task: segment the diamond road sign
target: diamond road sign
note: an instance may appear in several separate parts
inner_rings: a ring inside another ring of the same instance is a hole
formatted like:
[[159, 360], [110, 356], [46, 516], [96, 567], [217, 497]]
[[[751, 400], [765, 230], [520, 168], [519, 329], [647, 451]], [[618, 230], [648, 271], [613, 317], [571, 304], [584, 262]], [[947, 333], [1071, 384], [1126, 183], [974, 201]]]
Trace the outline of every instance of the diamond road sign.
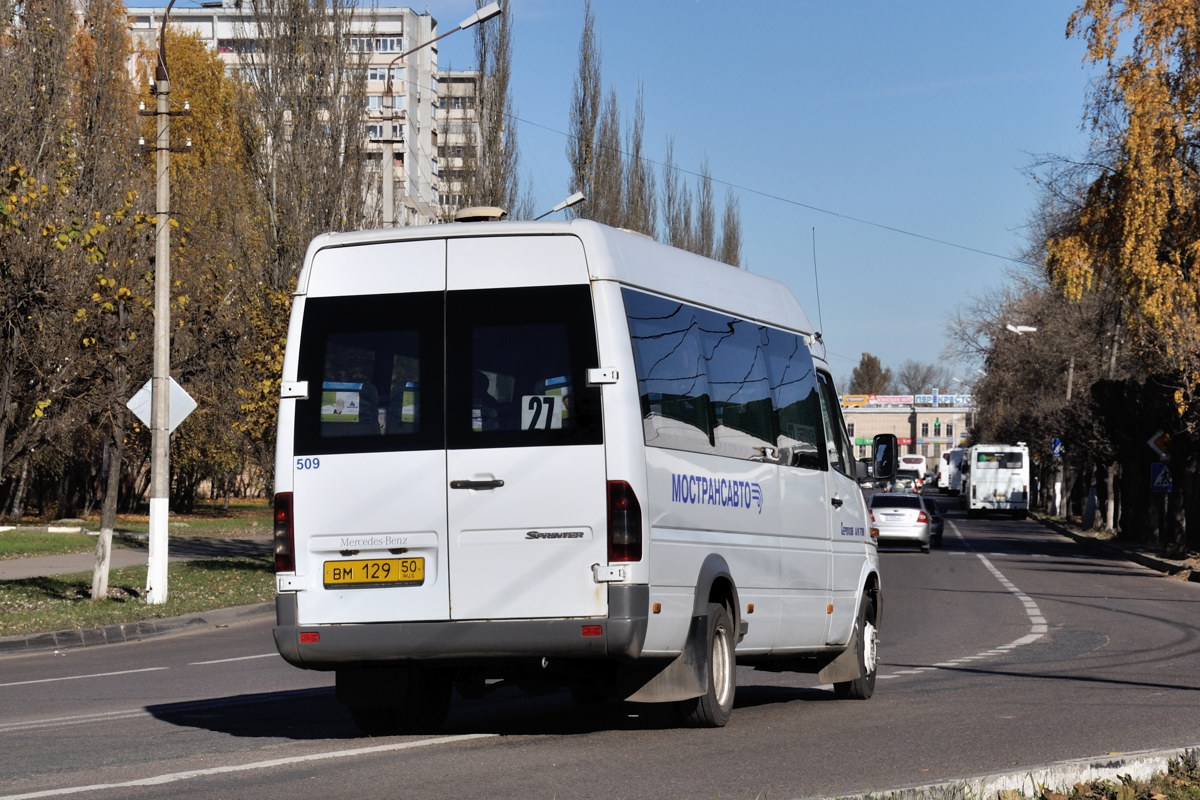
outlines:
[[[167, 431], [172, 432], [197, 406], [196, 401], [171, 377], [169, 381], [168, 412], [169, 422]], [[127, 407], [149, 428], [152, 423], [152, 387], [153, 379], [150, 379], [127, 403]]]

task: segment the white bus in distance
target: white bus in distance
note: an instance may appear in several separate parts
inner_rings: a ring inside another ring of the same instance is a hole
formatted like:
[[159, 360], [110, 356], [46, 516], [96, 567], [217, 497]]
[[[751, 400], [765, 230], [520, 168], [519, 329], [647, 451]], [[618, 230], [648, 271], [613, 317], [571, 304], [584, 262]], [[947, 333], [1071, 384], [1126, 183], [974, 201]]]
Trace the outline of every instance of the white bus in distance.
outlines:
[[963, 477], [963, 463], [967, 452], [965, 448], [955, 448], [943, 452], [938, 463], [937, 474], [937, 485], [939, 489], [953, 495], [957, 495], [962, 491]]
[[[367, 734], [437, 729], [447, 714], [453, 691], [476, 697], [500, 686], [566, 687], [582, 702], [609, 699], [674, 704], [689, 725], [724, 726], [733, 708], [737, 663], [772, 671], [816, 672], [840, 697], [867, 698], [874, 692], [882, 598], [878, 556], [853, 454], [819, 336], [791, 292], [775, 281], [594, 222], [475, 222], [321, 235], [311, 243], [296, 286], [283, 369], [276, 465], [275, 534], [278, 651], [296, 667], [335, 672], [336, 695]], [[895, 469], [894, 454], [877, 467], [885, 476]], [[894, 435], [879, 452], [896, 453]]]
[[1030, 494], [1030, 467], [1028, 447], [1023, 442], [1015, 445], [977, 444], [970, 447], [963, 467], [968, 517], [978, 517], [990, 511], [1006, 512], [1019, 519], [1025, 518], [1028, 514]]

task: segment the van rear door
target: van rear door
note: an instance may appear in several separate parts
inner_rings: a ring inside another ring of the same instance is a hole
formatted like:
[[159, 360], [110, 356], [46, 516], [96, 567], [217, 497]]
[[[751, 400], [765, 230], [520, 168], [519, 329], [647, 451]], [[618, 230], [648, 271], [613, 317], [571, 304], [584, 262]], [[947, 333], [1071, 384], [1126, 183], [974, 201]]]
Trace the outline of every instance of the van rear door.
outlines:
[[448, 241], [446, 310], [447, 444], [446, 458], [450, 615], [455, 620], [592, 616], [607, 613], [607, 591], [593, 579], [593, 565], [607, 563], [605, 470], [599, 388], [587, 386], [587, 369], [599, 366], [590, 287], [582, 244], [575, 237], [545, 236], [454, 239]]
[[296, 406], [292, 470], [299, 620], [306, 624], [603, 615], [607, 610], [606, 586], [593, 580], [592, 565], [607, 562], [606, 489], [599, 388], [587, 386], [587, 369], [599, 366], [590, 289], [581, 241], [569, 235], [381, 242], [322, 250], [314, 258], [304, 294], [295, 298], [302, 325], [297, 378], [309, 392]]
[[444, 424], [444, 350], [445, 242], [438, 239], [326, 248], [317, 252], [294, 304], [300, 326], [297, 378], [307, 389], [307, 397], [296, 401], [290, 483], [293, 490], [298, 618], [305, 624], [445, 620], [450, 612], [446, 547]]

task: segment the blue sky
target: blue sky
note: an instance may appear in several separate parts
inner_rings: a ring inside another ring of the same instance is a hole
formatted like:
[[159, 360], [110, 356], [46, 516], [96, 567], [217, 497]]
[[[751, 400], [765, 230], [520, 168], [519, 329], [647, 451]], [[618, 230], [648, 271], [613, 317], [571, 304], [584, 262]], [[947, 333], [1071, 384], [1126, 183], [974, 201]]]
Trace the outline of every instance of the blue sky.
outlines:
[[[640, 85], [645, 93], [646, 156], [661, 163], [668, 138], [674, 138], [676, 165], [697, 172], [707, 156], [719, 199], [732, 184], [742, 211], [744, 267], [787, 283], [823, 330], [835, 376], [844, 380], [866, 351], [894, 369], [906, 360], [942, 363], [946, 319], [986, 289], [1005, 285], [1025, 242], [1025, 226], [1037, 199], [1026, 170], [1041, 154], [1081, 156], [1088, 137], [1080, 127], [1089, 74], [1082, 66], [1083, 43], [1064, 37], [1073, 0], [740, 0], [593, 0], [604, 84], [616, 91], [627, 123]], [[583, 0], [507, 0], [514, 31], [513, 87], [524, 182], [533, 187], [539, 209], [549, 209], [567, 193], [566, 133], [583, 15]], [[441, 67], [471, 68], [473, 39], [466, 30], [440, 42]], [[445, 0], [424, 6], [447, 31], [474, 10], [474, 0]]]
[[[645, 91], [645, 156], [661, 164], [669, 137], [674, 140], [676, 166], [697, 174], [706, 157], [719, 201], [731, 186], [740, 202], [744, 267], [783, 281], [795, 292], [824, 336], [835, 377], [843, 383], [865, 351], [895, 370], [906, 360], [943, 364], [946, 321], [975, 296], [1006, 284], [1025, 243], [1025, 226], [1037, 200], [1026, 170], [1041, 154], [1080, 157], [1088, 140], [1081, 123], [1089, 75], [1082, 66], [1083, 43], [1065, 38], [1065, 26], [1077, 0], [724, 0], [592, 0], [605, 87], [615, 89], [627, 125], [639, 86]], [[514, 31], [513, 90], [523, 185], [532, 188], [538, 210], [548, 210], [568, 193], [567, 130], [583, 15], [583, 0], [504, 0]], [[474, 11], [475, 0], [434, 0], [405, 3], [381, 0], [381, 5], [405, 5], [433, 14], [444, 33]], [[465, 30], [438, 43], [442, 69], [474, 69], [473, 36]], [[950, 365], [956, 374], [973, 374], [966, 365]]]

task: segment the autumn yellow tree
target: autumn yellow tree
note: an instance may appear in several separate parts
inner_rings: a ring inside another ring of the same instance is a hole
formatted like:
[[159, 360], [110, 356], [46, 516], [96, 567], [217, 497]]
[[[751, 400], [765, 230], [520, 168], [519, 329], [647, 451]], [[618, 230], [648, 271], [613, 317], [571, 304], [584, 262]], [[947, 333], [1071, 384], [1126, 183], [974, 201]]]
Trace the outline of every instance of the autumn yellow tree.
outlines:
[[0, 55], [6, 65], [0, 97], [0, 183], [5, 189], [0, 210], [0, 370], [0, 494], [6, 514], [20, 516], [28, 490], [40, 472], [60, 475], [57, 492], [49, 501], [68, 514], [77, 504], [90, 502], [100, 461], [90, 399], [98, 367], [88, 328], [88, 313], [98, 274], [103, 274], [112, 255], [113, 231], [124, 224], [134, 144], [134, 111], [124, 75], [125, 19], [111, 3], [99, 0], [83, 3], [49, 0], [38, 5], [5, 5], [0, 23]]
[[[172, 144], [191, 143], [185, 151], [171, 155], [172, 220], [172, 364], [174, 376], [199, 404], [196, 410], [172, 437], [173, 508], [190, 510], [200, 485], [207, 480], [227, 488], [246, 467], [256, 444], [240, 433], [242, 388], [259, 383], [260, 375], [245, 368], [247, 350], [272, 346], [260, 340], [251, 321], [259, 304], [265, 257], [264, 241], [265, 213], [254, 192], [246, 152], [241, 140], [242, 84], [237, 77], [228, 73], [221, 58], [199, 37], [167, 27], [165, 43], [170, 73], [172, 106], [180, 108], [186, 100], [190, 113], [172, 118]], [[145, 53], [144, 62], [154, 64], [155, 53]]]
[[1192, 0], [1088, 0], [1071, 17], [1066, 32], [1086, 42], [1086, 60], [1104, 71], [1091, 100], [1089, 115], [1105, 167], [1092, 183], [1075, 223], [1050, 241], [1048, 265], [1057, 284], [1069, 297], [1077, 298], [1100, 282], [1114, 286], [1126, 299], [1129, 324], [1141, 343], [1162, 358], [1162, 368], [1178, 374], [1177, 402], [1182, 413], [1193, 402], [1200, 379], [1200, 287], [1200, 220], [1197, 216], [1200, 182], [1195, 148], [1200, 130], [1200, 10]]
[[1197, 400], [1200, 387], [1200, 223], [1200, 163], [1195, 150], [1200, 129], [1200, 9], [1193, 0], [1085, 0], [1068, 21], [1067, 34], [1086, 43], [1085, 63], [1100, 71], [1087, 112], [1096, 143], [1092, 161], [1099, 165], [1076, 216], [1048, 240], [1047, 263], [1052, 280], [1069, 298], [1078, 299], [1099, 285], [1115, 290], [1122, 299], [1132, 346], [1140, 350], [1171, 396], [1177, 417], [1162, 424], [1177, 435], [1178, 450], [1171, 455], [1176, 485], [1172, 497], [1174, 521], [1170, 549], [1183, 549], [1184, 508], [1194, 465], [1194, 435], [1200, 427]]

